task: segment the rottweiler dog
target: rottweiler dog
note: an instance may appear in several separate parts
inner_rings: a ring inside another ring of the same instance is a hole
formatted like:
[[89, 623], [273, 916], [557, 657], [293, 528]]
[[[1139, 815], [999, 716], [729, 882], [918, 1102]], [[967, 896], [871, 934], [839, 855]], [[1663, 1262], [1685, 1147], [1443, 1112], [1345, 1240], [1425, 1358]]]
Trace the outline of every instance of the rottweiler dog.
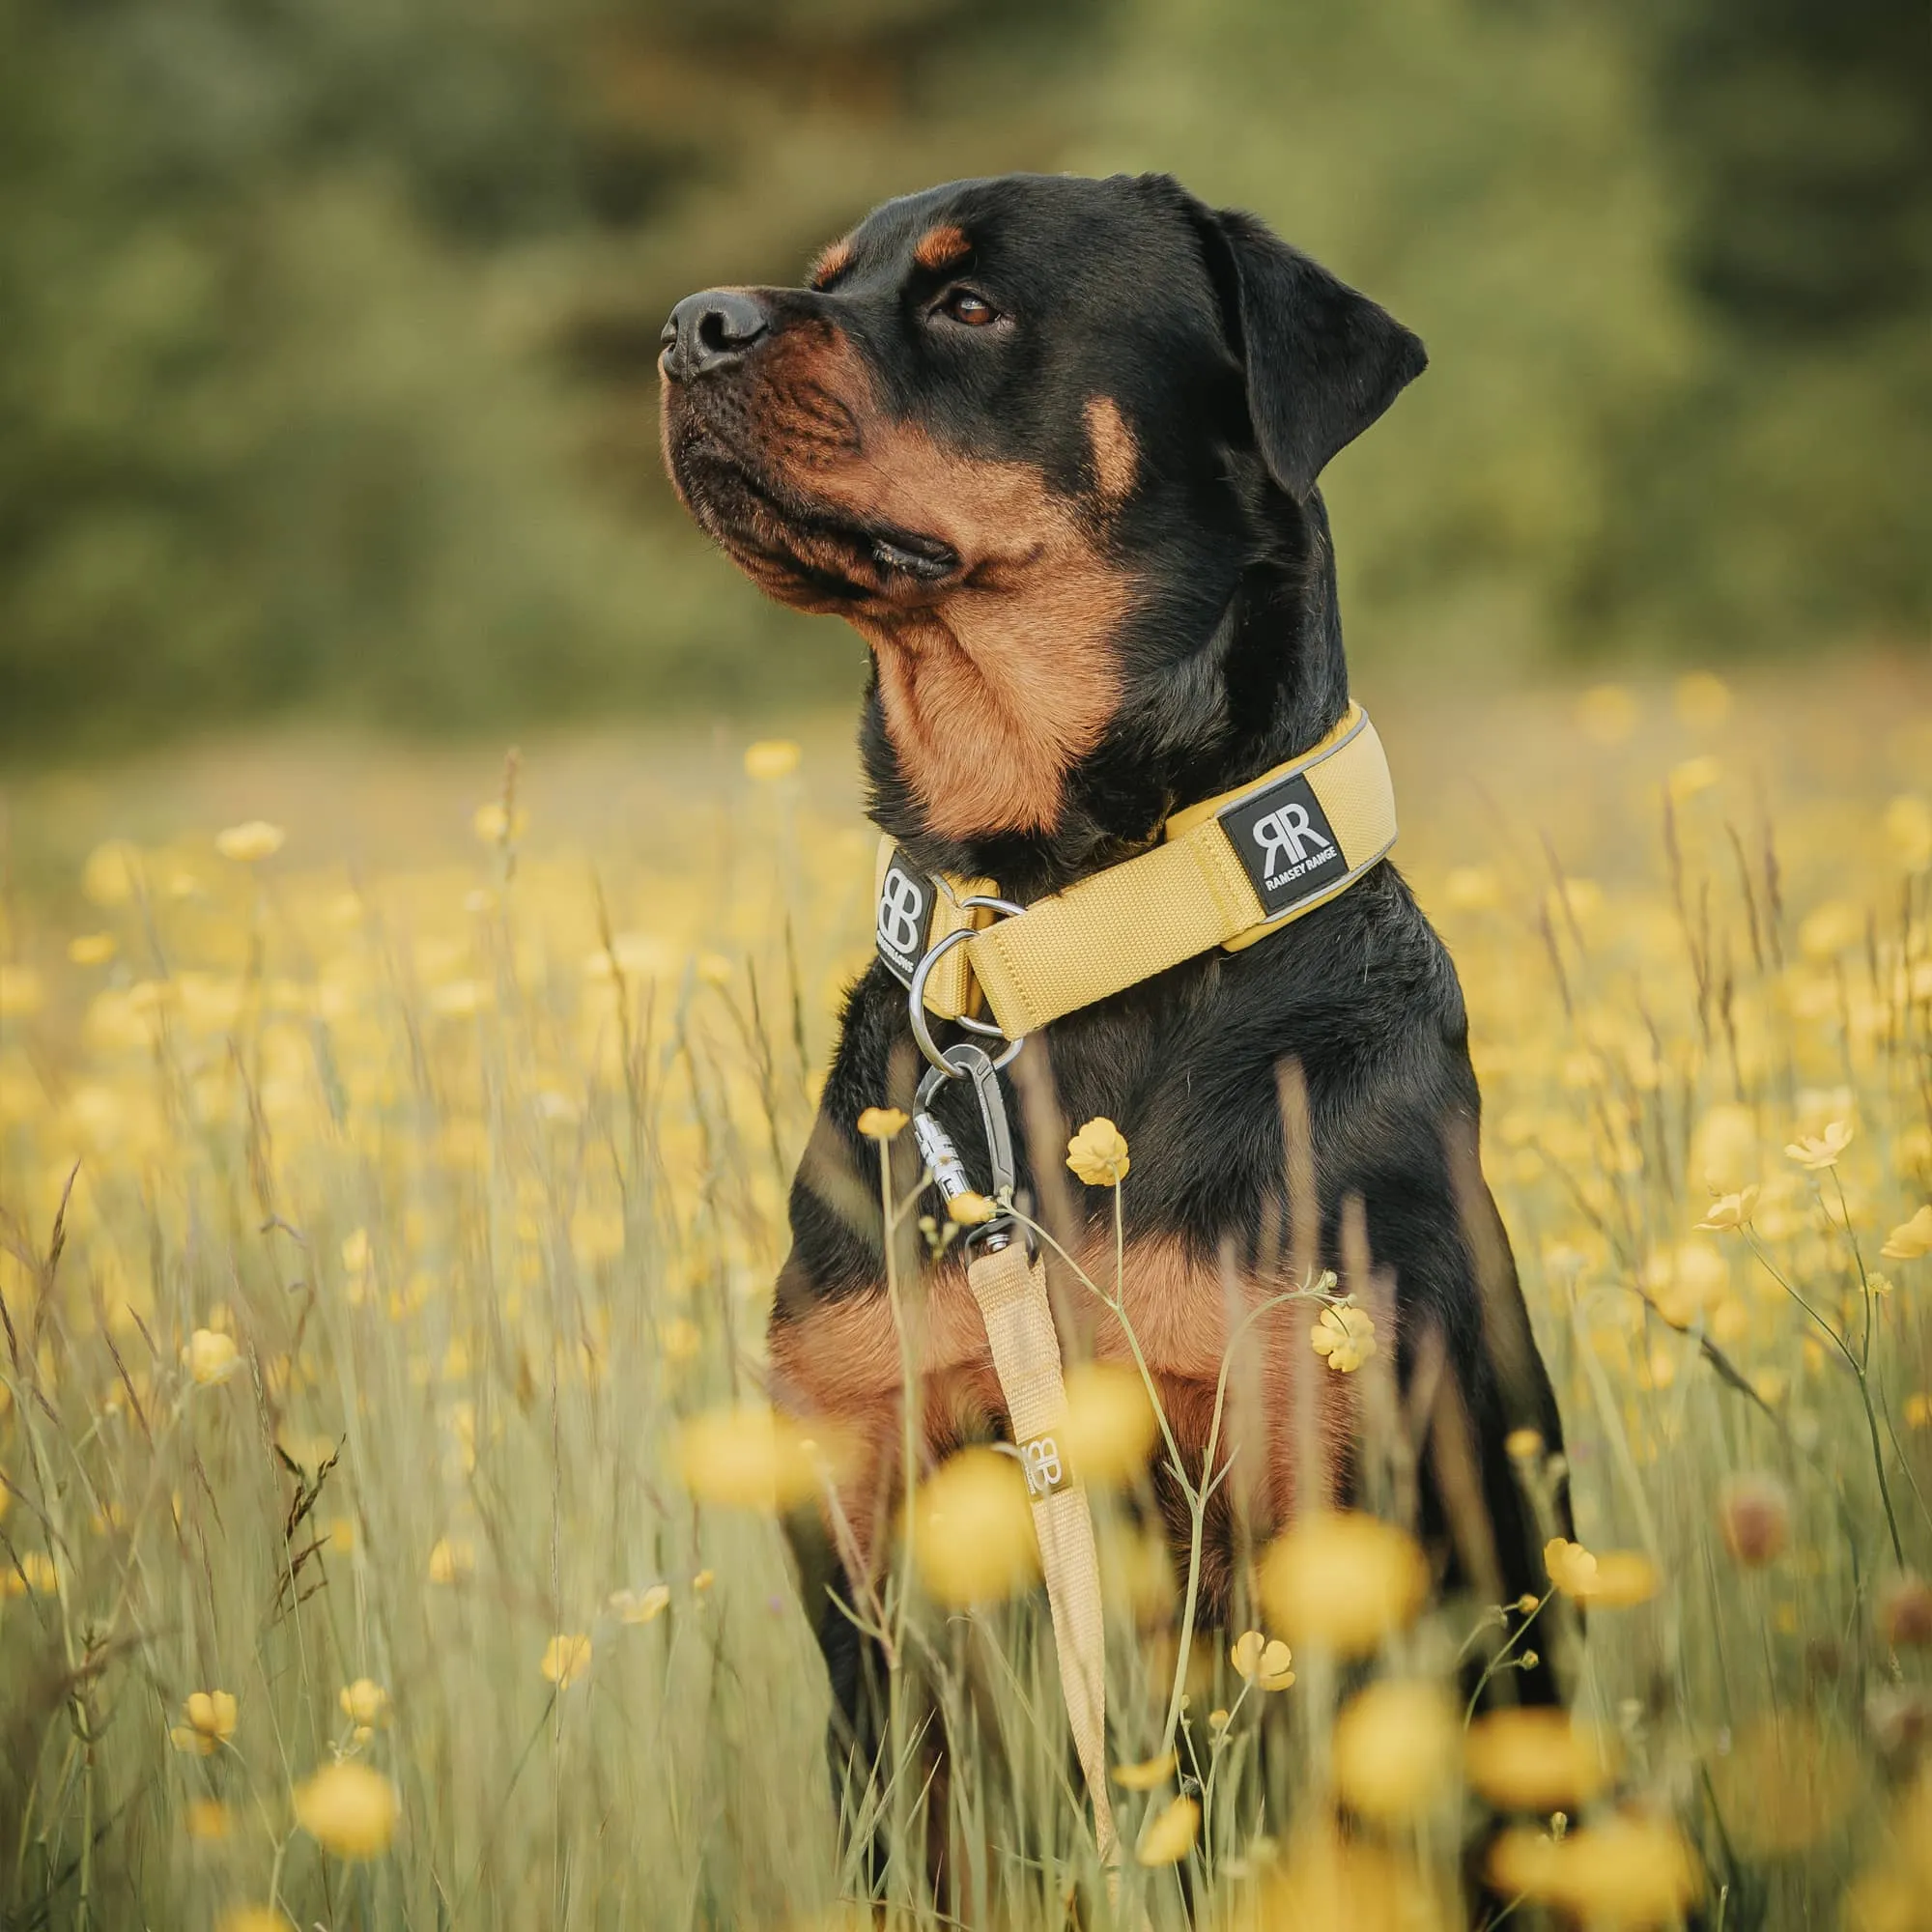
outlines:
[[[803, 288], [716, 288], [680, 300], [664, 331], [662, 445], [679, 498], [737, 565], [775, 599], [852, 623], [872, 658], [859, 738], [873, 818], [920, 871], [993, 881], [1005, 898], [1028, 903], [1149, 847], [1176, 810], [1247, 782], [1321, 741], [1350, 701], [1321, 471], [1425, 368], [1418, 337], [1245, 213], [1210, 210], [1169, 177], [1009, 177], [955, 183], [887, 203], [820, 255]], [[1124, 1296], [1184, 1454], [1201, 1455], [1230, 1321], [1230, 1274], [1256, 1297], [1278, 1282], [1293, 1226], [1337, 1268], [1356, 1226], [1392, 1298], [1400, 1387], [1427, 1379], [1418, 1517], [1445, 1584], [1495, 1605], [1547, 1588], [1540, 1548], [1565, 1510], [1527, 1500], [1505, 1439], [1533, 1429], [1554, 1460], [1562, 1433], [1498, 1215], [1477, 1166], [1479, 1101], [1455, 968], [1395, 866], [1383, 862], [1337, 898], [1240, 952], [1209, 952], [1056, 1022], [1024, 1049], [1070, 1122], [1106, 1115], [1127, 1135]], [[902, 1434], [901, 1350], [887, 1302], [876, 1153], [856, 1127], [863, 1109], [908, 1099], [917, 1067], [903, 985], [877, 960], [851, 990], [819, 1116], [790, 1196], [791, 1251], [779, 1281], [769, 1338], [776, 1399], [865, 1444], [841, 1485], [830, 1594], [851, 1595], [890, 1542]], [[1255, 1428], [1244, 1511], [1257, 1539], [1309, 1499], [1350, 1495], [1351, 1424], [1293, 1320], [1258, 1344], [1268, 1411]], [[1002, 1431], [1001, 1396], [956, 1251], [929, 1263], [923, 1286], [921, 1455]], [[1067, 1181], [1037, 1107], [1014, 1103], [1020, 1190], [1071, 1199], [1072, 1240], [1113, 1264], [1112, 1197]], [[848, 1747], [868, 1737], [867, 1651], [836, 1602], [811, 1600]], [[1203, 1624], [1230, 1613], [1244, 1573], [1232, 1507], [1217, 1518], [1205, 1563]], [[985, 1174], [986, 1150], [971, 1097], [949, 1089], [936, 1103], [971, 1172]], [[1284, 1068], [1307, 1146], [1284, 1127]], [[1548, 1669], [1515, 1680], [1521, 1694], [1551, 1695]]]

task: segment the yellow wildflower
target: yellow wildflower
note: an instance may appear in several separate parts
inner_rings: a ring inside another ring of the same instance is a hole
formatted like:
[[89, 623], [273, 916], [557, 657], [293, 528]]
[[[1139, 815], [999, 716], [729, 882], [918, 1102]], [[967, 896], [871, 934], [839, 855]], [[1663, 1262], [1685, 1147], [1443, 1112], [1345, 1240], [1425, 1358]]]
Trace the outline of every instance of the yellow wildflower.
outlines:
[[915, 1549], [921, 1576], [927, 1591], [940, 1603], [956, 1607], [1000, 1601], [1031, 1586], [1037, 1574], [1037, 1546], [1024, 1479], [1014, 1459], [985, 1447], [972, 1447], [948, 1459], [922, 1487], [917, 1503]]
[[678, 1464], [686, 1487], [699, 1499], [727, 1507], [782, 1512], [818, 1492], [824, 1471], [824, 1456], [815, 1442], [810, 1444], [791, 1419], [759, 1404], [717, 1407], [687, 1419], [679, 1433]]
[[1703, 1218], [1695, 1224], [1698, 1230], [1706, 1232], [1724, 1232], [1738, 1230], [1749, 1225], [1760, 1191], [1756, 1185], [1748, 1185], [1736, 1192], [1719, 1194], [1713, 1199]]
[[196, 1690], [188, 1696], [183, 1707], [184, 1722], [170, 1729], [170, 1738], [177, 1749], [210, 1755], [232, 1738], [237, 1725], [238, 1713], [237, 1700], [231, 1692], [217, 1690]]
[[864, 1137], [881, 1141], [889, 1141], [896, 1137], [908, 1123], [908, 1117], [902, 1109], [872, 1106], [863, 1110], [857, 1121], [857, 1130]]
[[507, 813], [501, 801], [491, 801], [477, 808], [472, 818], [472, 828], [478, 839], [485, 844], [502, 845], [520, 837], [526, 828], [527, 814], [520, 809], [512, 814]]
[[1091, 1362], [1074, 1365], [1065, 1375], [1066, 1409], [1060, 1435], [1061, 1447], [1083, 1481], [1098, 1484], [1131, 1482], [1144, 1471], [1158, 1431], [1158, 1420], [1139, 1372], [1112, 1365]]
[[1598, 1560], [1589, 1550], [1579, 1544], [1559, 1537], [1551, 1539], [1546, 1544], [1544, 1554], [1547, 1573], [1558, 1590], [1576, 1600], [1584, 1600], [1593, 1593], [1597, 1581]]
[[225, 1804], [216, 1800], [202, 1798], [189, 1801], [185, 1813], [185, 1828], [189, 1838], [198, 1842], [214, 1842], [228, 1836], [232, 1827], [232, 1817]]
[[774, 781], [789, 776], [798, 769], [802, 756], [800, 745], [790, 739], [770, 739], [753, 742], [744, 753], [744, 769], [748, 777], [760, 781]]
[[1388, 1680], [1370, 1685], [1344, 1708], [1333, 1730], [1334, 1774], [1339, 1794], [1353, 1810], [1373, 1820], [1396, 1820], [1413, 1817], [1434, 1807], [1454, 1780], [1462, 1735], [1459, 1712], [1441, 1686], [1416, 1681]]
[[1499, 1709], [1475, 1719], [1464, 1736], [1464, 1765], [1472, 1787], [1496, 1808], [1548, 1814], [1560, 1809], [1573, 1811], [1596, 1796], [1608, 1781], [1610, 1767], [1605, 1760], [1605, 1741], [1578, 1728], [1566, 1712], [1545, 1708]]
[[695, 1594], [703, 1594], [712, 1587], [716, 1579], [715, 1572], [708, 1567], [696, 1573], [692, 1580], [692, 1588]]
[[1556, 1906], [1592, 1925], [1627, 1927], [1674, 1925], [1698, 1889], [1698, 1865], [1676, 1827], [1662, 1820], [1615, 1816], [1554, 1840], [1520, 1832], [1506, 1833], [1492, 1853], [1491, 1873], [1507, 1892]]
[[362, 1677], [342, 1688], [338, 1696], [339, 1707], [355, 1725], [373, 1729], [388, 1722], [390, 1700], [387, 1690], [367, 1677]]
[[232, 1336], [217, 1330], [199, 1328], [194, 1331], [188, 1344], [182, 1351], [182, 1360], [198, 1385], [212, 1385], [226, 1381], [239, 1370], [241, 1363], [237, 1346]]
[[968, 1227], [984, 1225], [992, 1220], [999, 1210], [995, 1203], [982, 1194], [969, 1191], [952, 1198], [947, 1204], [948, 1218], [956, 1225]]
[[660, 1582], [640, 1592], [625, 1589], [612, 1593], [608, 1602], [609, 1608], [626, 1624], [646, 1624], [652, 1621], [668, 1606], [671, 1593], [668, 1585]]
[[280, 850], [286, 839], [286, 832], [280, 827], [257, 818], [226, 829], [216, 835], [214, 841], [217, 852], [224, 858], [236, 863], [252, 864], [265, 860]]
[[1137, 1791], [1151, 1790], [1165, 1783], [1177, 1768], [1179, 1757], [1178, 1750], [1170, 1749], [1156, 1757], [1139, 1763], [1116, 1766], [1111, 1773], [1112, 1779], [1125, 1789]]
[[1324, 1306], [1311, 1333], [1311, 1343], [1316, 1354], [1325, 1357], [1330, 1372], [1352, 1374], [1378, 1351], [1374, 1321], [1365, 1309], [1349, 1304]]
[[303, 1830], [336, 1857], [352, 1861], [371, 1860], [385, 1851], [393, 1839], [399, 1811], [398, 1793], [390, 1780], [364, 1764], [346, 1761], [326, 1766], [294, 1791], [296, 1818]]
[[89, 966], [101, 964], [112, 958], [117, 949], [117, 943], [113, 934], [105, 931], [74, 936], [67, 948], [69, 960], [76, 965]]
[[1389, 1634], [1407, 1626], [1423, 1605], [1429, 1582], [1428, 1563], [1413, 1539], [1398, 1526], [1360, 1513], [1329, 1512], [1305, 1518], [1273, 1544], [1263, 1563], [1259, 1587], [1271, 1621], [1294, 1642], [1321, 1645], [1348, 1658], [1371, 1655]]
[[1149, 1822], [1142, 1833], [1135, 1852], [1137, 1862], [1144, 1866], [1154, 1867], [1176, 1863], [1186, 1857], [1195, 1844], [1199, 1830], [1200, 1806], [1194, 1799], [1178, 1796]]
[[438, 1540], [429, 1552], [427, 1572], [430, 1580], [435, 1583], [447, 1585], [472, 1575], [475, 1565], [474, 1548], [468, 1540], [445, 1537]]
[[1854, 1137], [1855, 1128], [1844, 1120], [1834, 1120], [1826, 1123], [1820, 1135], [1802, 1135], [1783, 1149], [1786, 1155], [1800, 1166], [1814, 1172], [1833, 1168]]
[[562, 1691], [575, 1683], [588, 1670], [591, 1657], [591, 1638], [585, 1634], [559, 1634], [549, 1638], [540, 1664], [541, 1675]]
[[1507, 1455], [1514, 1461], [1533, 1463], [1543, 1456], [1546, 1446], [1541, 1431], [1529, 1426], [1520, 1426], [1510, 1431], [1506, 1436], [1504, 1444]]
[[1268, 1639], [1259, 1630], [1249, 1630], [1237, 1637], [1230, 1649], [1230, 1662], [1238, 1674], [1264, 1691], [1285, 1690], [1296, 1682], [1291, 1647], [1279, 1639]]
[[1130, 1167], [1127, 1142], [1111, 1119], [1097, 1117], [1090, 1121], [1068, 1141], [1065, 1164], [1085, 1185], [1115, 1186], [1125, 1177]]
[[1882, 1257], [1890, 1260], [1918, 1260], [1932, 1252], [1932, 1203], [1920, 1207], [1908, 1220], [1892, 1229], [1881, 1250]]

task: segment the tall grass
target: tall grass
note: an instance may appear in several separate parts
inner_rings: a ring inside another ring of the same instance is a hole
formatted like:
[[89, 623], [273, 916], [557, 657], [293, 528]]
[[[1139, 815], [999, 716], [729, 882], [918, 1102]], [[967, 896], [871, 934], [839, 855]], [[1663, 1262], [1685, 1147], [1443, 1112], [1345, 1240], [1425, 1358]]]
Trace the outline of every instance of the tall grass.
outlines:
[[[1819, 732], [1810, 694], [1731, 695], [1694, 678], [1677, 690], [1526, 702], [1459, 742], [1443, 716], [1385, 716], [1410, 831], [1401, 855], [1459, 957], [1486, 1094], [1485, 1151], [1566, 1414], [1580, 1540], [1535, 1608], [1453, 1602], [1411, 1618], [1345, 1550], [1274, 1551], [1242, 1603], [1293, 1664], [1211, 1632], [1179, 1655], [1180, 1597], [1136, 1532], [1136, 1484], [1095, 1488], [1111, 1604], [1110, 1739], [1125, 1858], [1112, 1889], [1095, 1859], [1023, 1548], [999, 1568], [1006, 1495], [928, 1483], [870, 1606], [903, 1661], [886, 1776], [833, 1784], [824, 1677], [768, 1502], [811, 1506], [824, 1451], [757, 1426], [764, 1316], [839, 986], [866, 958], [869, 840], [783, 746], [663, 754], [707, 776], [652, 796], [647, 829], [544, 811], [545, 751], [480, 798], [467, 854], [398, 829], [354, 875], [334, 861], [337, 812], [254, 783], [292, 837], [231, 813], [94, 849], [65, 875], [16, 862], [0, 953], [0, 1912], [9, 1925], [781, 1926], [858, 1921], [868, 1856], [897, 1922], [1411, 1925], [1447, 1918], [1467, 1845], [1514, 1820], [1489, 1857], [1518, 1924], [1564, 1908], [1605, 1923], [1667, 1923], [1686, 1900], [1724, 1926], [1917, 1925], [1928, 1889], [1932, 1512], [1932, 723], [1921, 679]], [[1531, 1649], [1556, 1656], [1577, 1688], [1554, 1800], [1520, 1756], [1443, 1739], [1442, 1695], [1474, 1657], [1503, 1676]], [[1372, 1502], [1399, 1521], [1417, 1452], [1382, 1350], [1358, 1371]], [[72, 797], [47, 787], [13, 801], [15, 854], [51, 850]], [[1388, 1327], [1372, 1258], [1354, 1253], [1332, 1289]], [[951, 1537], [991, 1567], [923, 1566]], [[888, 1190], [916, 1254], [920, 1207]], [[130, 783], [90, 810], [142, 812]], [[338, 1759], [374, 1776], [313, 1782]]]

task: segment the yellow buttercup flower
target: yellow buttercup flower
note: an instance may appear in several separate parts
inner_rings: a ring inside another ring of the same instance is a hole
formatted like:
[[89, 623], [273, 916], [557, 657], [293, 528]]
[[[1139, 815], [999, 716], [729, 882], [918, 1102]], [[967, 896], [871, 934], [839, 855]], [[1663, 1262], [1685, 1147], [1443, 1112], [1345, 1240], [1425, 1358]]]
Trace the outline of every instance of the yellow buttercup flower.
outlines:
[[1783, 1149], [1786, 1155], [1800, 1166], [1811, 1171], [1822, 1171], [1835, 1166], [1839, 1157], [1854, 1138], [1855, 1128], [1844, 1120], [1834, 1120], [1826, 1123], [1819, 1136], [1802, 1135]]
[[757, 741], [749, 746], [744, 754], [744, 769], [748, 777], [760, 781], [775, 781], [790, 775], [798, 769], [802, 756], [800, 745], [790, 739], [771, 739]]
[[857, 1130], [864, 1137], [881, 1141], [889, 1141], [896, 1137], [908, 1123], [908, 1117], [902, 1109], [872, 1106], [863, 1110], [857, 1121]]
[[185, 1810], [185, 1828], [189, 1838], [197, 1842], [214, 1842], [226, 1838], [231, 1832], [233, 1821], [227, 1805], [216, 1800], [203, 1798], [190, 1801]]
[[1088, 1186], [1115, 1186], [1125, 1177], [1130, 1167], [1127, 1142], [1114, 1122], [1103, 1116], [1089, 1121], [1068, 1142], [1065, 1165]]
[[228, 1380], [242, 1365], [234, 1338], [222, 1331], [201, 1328], [194, 1331], [187, 1346], [182, 1350], [182, 1360], [188, 1369], [192, 1378], [198, 1385], [213, 1385]]
[[391, 1781], [366, 1765], [351, 1760], [326, 1766], [294, 1791], [294, 1808], [300, 1827], [333, 1855], [348, 1861], [364, 1861], [381, 1855], [392, 1842], [399, 1813], [399, 1797]]
[[1890, 1260], [1918, 1260], [1932, 1252], [1932, 1204], [1921, 1206], [1908, 1220], [1892, 1229], [1881, 1250], [1882, 1257]]
[[96, 932], [77, 936], [71, 940], [67, 949], [70, 960], [76, 965], [89, 966], [101, 964], [112, 958], [117, 949], [117, 943], [113, 933]]
[[1066, 1410], [1060, 1434], [1061, 1445], [1082, 1481], [1097, 1484], [1132, 1482], [1143, 1473], [1158, 1432], [1158, 1419], [1138, 1372], [1114, 1365], [1089, 1362], [1074, 1365], [1065, 1375]]
[[1324, 1306], [1311, 1333], [1311, 1344], [1316, 1353], [1325, 1358], [1330, 1372], [1352, 1374], [1377, 1352], [1375, 1322], [1365, 1309], [1347, 1304]]
[[1141, 1791], [1155, 1789], [1166, 1782], [1176, 1770], [1179, 1760], [1178, 1750], [1171, 1749], [1156, 1757], [1140, 1763], [1116, 1766], [1111, 1773], [1112, 1779], [1125, 1789]]
[[1359, 1512], [1329, 1512], [1305, 1518], [1275, 1542], [1262, 1564], [1260, 1592], [1271, 1622], [1296, 1643], [1321, 1645], [1347, 1659], [1371, 1655], [1388, 1635], [1411, 1623], [1426, 1598], [1429, 1579], [1428, 1562], [1414, 1540], [1399, 1527]]
[[1146, 1867], [1156, 1867], [1175, 1863], [1185, 1858], [1192, 1849], [1198, 1836], [1200, 1820], [1200, 1804], [1191, 1798], [1178, 1797], [1151, 1819], [1142, 1833], [1135, 1852], [1137, 1862]]
[[646, 1624], [652, 1621], [669, 1605], [671, 1592], [667, 1584], [657, 1583], [640, 1592], [625, 1589], [612, 1593], [609, 1600], [608, 1607], [625, 1624]]
[[281, 849], [287, 838], [284, 829], [268, 821], [256, 819], [228, 828], [216, 835], [214, 841], [217, 852], [224, 858], [236, 863], [252, 864], [267, 859]]
[[1280, 1639], [1267, 1639], [1261, 1631], [1249, 1630], [1236, 1639], [1230, 1650], [1230, 1662], [1238, 1674], [1264, 1691], [1274, 1691], [1290, 1688], [1296, 1682], [1291, 1647]]
[[1630, 1928], [1673, 1926], [1699, 1889], [1698, 1865], [1676, 1827], [1660, 1819], [1616, 1816], [1554, 1839], [1520, 1831], [1504, 1834], [1491, 1854], [1491, 1875], [1506, 1892], [1553, 1905], [1588, 1924]]
[[1037, 1545], [1024, 1479], [1014, 1459], [984, 1447], [972, 1447], [948, 1459], [922, 1487], [917, 1500], [915, 1549], [921, 1577], [928, 1593], [941, 1604], [955, 1607], [997, 1602], [1031, 1587], [1038, 1573]]
[[184, 1722], [170, 1729], [170, 1738], [176, 1748], [207, 1756], [231, 1739], [237, 1726], [238, 1708], [235, 1696], [224, 1690], [197, 1690], [188, 1696], [183, 1707]]
[[699, 1499], [727, 1507], [770, 1511], [783, 1511], [818, 1493], [827, 1471], [824, 1443], [807, 1436], [790, 1418], [758, 1404], [718, 1407], [686, 1420], [678, 1438], [678, 1465], [687, 1488]]
[[1577, 1727], [1566, 1712], [1545, 1708], [1498, 1709], [1474, 1720], [1464, 1737], [1464, 1765], [1472, 1788], [1496, 1808], [1547, 1815], [1560, 1809], [1574, 1811], [1605, 1789], [1612, 1769], [1606, 1758], [1606, 1742]]
[[451, 1584], [472, 1574], [475, 1566], [475, 1552], [472, 1545], [466, 1539], [444, 1537], [438, 1540], [432, 1548], [428, 1558], [427, 1573], [431, 1582], [445, 1585]]
[[947, 1205], [948, 1218], [956, 1225], [968, 1227], [983, 1225], [991, 1221], [999, 1211], [995, 1203], [982, 1194], [969, 1191], [952, 1198]]
[[1557, 1589], [1574, 1600], [1586, 1600], [1595, 1590], [1598, 1575], [1598, 1558], [1581, 1545], [1559, 1537], [1548, 1540], [1545, 1547], [1544, 1558], [1548, 1575]]
[[1511, 1430], [1506, 1436], [1504, 1444], [1507, 1455], [1514, 1461], [1533, 1463], [1543, 1456], [1546, 1446], [1541, 1431], [1525, 1425]]
[[567, 1689], [582, 1678], [589, 1668], [592, 1648], [590, 1636], [581, 1634], [559, 1634], [549, 1639], [539, 1665], [542, 1676], [560, 1690]]
[[390, 1709], [390, 1698], [386, 1690], [370, 1679], [363, 1677], [341, 1689], [337, 1699], [341, 1710], [355, 1724], [372, 1729], [387, 1722]]
[[1414, 1817], [1434, 1807], [1448, 1791], [1456, 1776], [1462, 1735], [1460, 1713], [1446, 1691], [1436, 1684], [1390, 1679], [1370, 1686], [1351, 1700], [1338, 1718], [1333, 1734], [1333, 1765], [1337, 1790], [1352, 1810], [1378, 1821]]
[[1720, 1194], [1714, 1198], [1707, 1209], [1704, 1218], [1695, 1224], [1698, 1230], [1706, 1232], [1722, 1232], [1738, 1230], [1749, 1225], [1760, 1191], [1756, 1185], [1749, 1185], [1736, 1192]]

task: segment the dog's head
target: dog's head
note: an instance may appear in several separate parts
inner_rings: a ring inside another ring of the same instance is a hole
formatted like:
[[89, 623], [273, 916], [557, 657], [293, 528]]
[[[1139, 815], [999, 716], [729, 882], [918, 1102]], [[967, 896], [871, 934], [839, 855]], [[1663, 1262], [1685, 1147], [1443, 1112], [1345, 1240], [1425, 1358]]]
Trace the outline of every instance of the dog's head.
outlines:
[[1177, 733], [1194, 657], [1208, 649], [1265, 532], [1295, 524], [1327, 459], [1374, 421], [1425, 362], [1421, 344], [1379, 308], [1241, 213], [1210, 212], [1165, 177], [1089, 179], [1019, 176], [953, 184], [886, 204], [818, 258], [806, 287], [712, 289], [680, 301], [663, 334], [663, 441], [673, 484], [695, 518], [763, 590], [798, 608], [845, 615], [873, 649], [881, 790], [895, 793], [922, 832], [951, 842], [1054, 832], [1071, 782], [1129, 717], [1144, 752]]

